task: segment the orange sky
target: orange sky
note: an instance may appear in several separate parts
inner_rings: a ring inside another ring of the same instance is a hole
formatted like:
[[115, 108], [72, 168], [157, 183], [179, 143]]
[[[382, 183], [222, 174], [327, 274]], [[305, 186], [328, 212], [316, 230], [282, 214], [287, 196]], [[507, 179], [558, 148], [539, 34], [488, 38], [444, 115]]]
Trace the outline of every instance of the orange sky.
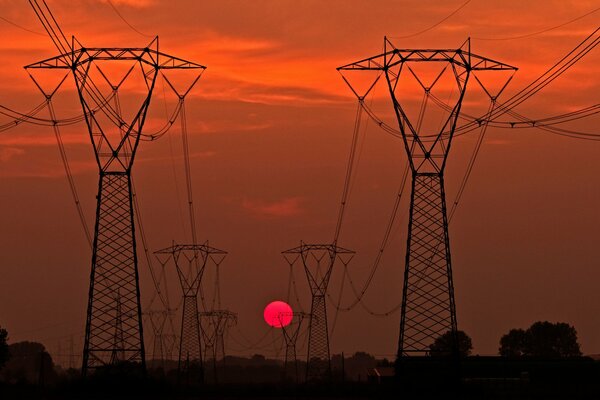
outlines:
[[[595, 9], [597, 1], [472, 1], [448, 20], [424, 34], [402, 38], [436, 24], [464, 1], [254, 0], [204, 1], [112, 0], [120, 12], [144, 36], [128, 27], [105, 0], [47, 1], [66, 34], [75, 35], [86, 46], [144, 46], [158, 33], [161, 50], [209, 66], [187, 103], [197, 223], [200, 237], [230, 252], [221, 270], [223, 306], [239, 313], [239, 323], [229, 343], [230, 354], [277, 353], [272, 342], [279, 332], [270, 332], [259, 349], [243, 350], [244, 338], [256, 342], [268, 332], [261, 313], [268, 300], [286, 298], [289, 269], [279, 252], [304, 242], [330, 241], [333, 235], [356, 108], [355, 99], [334, 68], [381, 52], [384, 34], [400, 47], [456, 48], [470, 35], [473, 52], [520, 67], [504, 98], [508, 98], [548, 68], [598, 26], [600, 12], [544, 34], [516, 40], [482, 40], [523, 35], [556, 26]], [[476, 354], [495, 354], [500, 336], [513, 327], [526, 327], [536, 320], [566, 321], [576, 326], [584, 353], [600, 353], [600, 301], [597, 253], [600, 191], [599, 166], [600, 144], [553, 136], [540, 131], [490, 129], [464, 196], [450, 228], [459, 327], [472, 336]], [[76, 342], [83, 332], [91, 257], [74, 208], [51, 129], [24, 125], [0, 134], [0, 167], [2, 226], [0, 233], [0, 324], [8, 329], [12, 340], [39, 340], [56, 352], [74, 335]], [[340, 245], [358, 251], [349, 269], [358, 286], [368, 274], [389, 217], [405, 160], [402, 144], [372, 124], [366, 124]], [[157, 142], [141, 144], [134, 172], [146, 232], [152, 251], [169, 245], [172, 240], [190, 241], [185, 199], [179, 126]], [[46, 36], [30, 33], [0, 19], [0, 104], [25, 111], [44, 101], [21, 66], [57, 54]], [[534, 119], [598, 103], [599, 54], [595, 51], [517, 110]], [[332, 352], [363, 350], [390, 358], [396, 351], [400, 313], [377, 319], [360, 308], [339, 315], [332, 339]], [[408, 207], [405, 202], [382, 264], [365, 299], [367, 306], [382, 312], [400, 302]], [[92, 225], [98, 176], [84, 124], [63, 128], [63, 136], [88, 221]], [[448, 166], [446, 182], [449, 201], [454, 197], [477, 138], [473, 134], [456, 139]], [[27, 2], [0, 0], [1, 17], [38, 33], [44, 32]], [[59, 118], [75, 115], [80, 111], [70, 83], [55, 101]], [[164, 103], [175, 104], [158, 86], [148, 127], [159, 127], [164, 119]], [[153, 292], [146, 265], [141, 263], [142, 303], [147, 304]], [[384, 88], [377, 89], [375, 102], [382, 117], [392, 113]], [[308, 309], [307, 289], [301, 269], [295, 270], [304, 310]], [[569, 125], [572, 129], [597, 131], [598, 117]], [[332, 278], [331, 293], [337, 298], [342, 277], [339, 269]], [[171, 295], [175, 303], [179, 288], [172, 282]], [[346, 287], [341, 303], [353, 300]], [[206, 283], [215, 277], [209, 270]]]

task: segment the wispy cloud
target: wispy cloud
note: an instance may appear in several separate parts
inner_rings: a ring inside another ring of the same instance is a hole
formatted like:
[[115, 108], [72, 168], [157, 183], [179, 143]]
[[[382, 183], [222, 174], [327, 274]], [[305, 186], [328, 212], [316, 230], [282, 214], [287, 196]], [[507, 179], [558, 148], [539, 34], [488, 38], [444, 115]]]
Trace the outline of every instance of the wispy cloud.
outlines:
[[261, 200], [256, 200], [244, 199], [242, 203], [243, 208], [249, 211], [256, 216], [261, 217], [289, 217], [302, 214], [304, 211], [301, 206], [303, 200], [298, 197], [291, 197], [285, 198], [273, 202], [269, 202]]
[[[115, 6], [119, 6], [120, 5], [138, 8], [144, 8], [149, 7], [155, 4], [155, 0], [110, 0]], [[109, 0], [100, 0], [100, 2], [105, 3], [109, 3], [109, 1]]]
[[5, 148], [0, 148], [0, 162], [5, 162], [10, 161], [13, 157], [18, 156], [24, 154], [25, 151], [22, 149], [11, 147], [3, 147]]

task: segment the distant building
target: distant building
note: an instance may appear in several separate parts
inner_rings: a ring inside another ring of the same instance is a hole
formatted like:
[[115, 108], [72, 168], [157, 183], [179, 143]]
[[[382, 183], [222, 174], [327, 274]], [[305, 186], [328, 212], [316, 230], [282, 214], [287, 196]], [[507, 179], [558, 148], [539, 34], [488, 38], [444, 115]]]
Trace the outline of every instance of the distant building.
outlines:
[[367, 374], [367, 381], [370, 383], [374, 383], [378, 384], [390, 382], [394, 380], [395, 372], [394, 367], [388, 366], [384, 367], [377, 367], [368, 369]]

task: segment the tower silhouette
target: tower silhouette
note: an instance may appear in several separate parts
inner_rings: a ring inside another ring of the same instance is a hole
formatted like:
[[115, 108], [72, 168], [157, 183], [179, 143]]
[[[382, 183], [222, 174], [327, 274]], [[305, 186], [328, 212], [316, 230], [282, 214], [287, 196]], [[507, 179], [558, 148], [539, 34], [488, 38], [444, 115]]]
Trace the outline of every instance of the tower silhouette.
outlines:
[[198, 301], [198, 294], [201, 288], [202, 278], [205, 268], [210, 261], [220, 265], [227, 252], [209, 246], [205, 243], [201, 245], [191, 244], [174, 244], [170, 247], [155, 252], [160, 262], [165, 265], [170, 260], [174, 263], [181, 286], [183, 297], [183, 304], [178, 362], [178, 374], [180, 382], [187, 383], [199, 383], [203, 381], [204, 377], [202, 350], [202, 331]]
[[334, 244], [306, 244], [302, 242], [300, 246], [287, 250], [282, 253], [291, 267], [298, 259], [302, 262], [311, 292], [311, 309], [309, 321], [309, 334], [306, 377], [306, 381], [327, 380], [331, 379], [330, 348], [327, 315], [326, 298], [328, 286], [335, 262], [339, 261], [345, 265], [349, 263], [355, 253], [351, 250], [345, 249]]
[[172, 354], [173, 340], [173, 334], [170, 332], [165, 332], [165, 328], [170, 328], [173, 326], [166, 322], [172, 322], [171, 317], [175, 310], [167, 309], [165, 310], [150, 310], [143, 313], [147, 318], [147, 321], [149, 321], [152, 329], [153, 337], [152, 355], [153, 367], [157, 367], [165, 370], [166, 366], [166, 360], [170, 360]]
[[[490, 113], [499, 94], [504, 90], [516, 68], [506, 64], [471, 53], [469, 39], [460, 49], [398, 49], [386, 37], [383, 53], [337, 68], [361, 103], [383, 74], [389, 91], [411, 171], [411, 188], [410, 215], [403, 286], [398, 354], [399, 359], [411, 355], [426, 355], [435, 339], [448, 332], [452, 332], [453, 342], [453, 354], [458, 355], [457, 323], [448, 228], [448, 217], [444, 184], [444, 171], [469, 80], [473, 78], [480, 85], [491, 104]], [[374, 71], [378, 74], [366, 91], [354, 87], [349, 77], [343, 76], [354, 71]], [[504, 81], [497, 71], [506, 71], [511, 75]], [[414, 94], [422, 96], [422, 102], [418, 103]], [[449, 99], [446, 103], [440, 98]]]
[[[299, 372], [297, 356], [297, 340], [301, 331], [303, 319], [311, 315], [301, 312], [281, 312], [278, 316], [280, 320], [280, 323], [286, 349], [285, 353], [284, 370], [284, 379], [292, 378], [297, 384], [299, 380]], [[288, 317], [292, 318], [291, 322], [287, 325], [282, 324], [283, 319]]]
[[[91, 48], [83, 46], [73, 38], [71, 44], [67, 41], [53, 18], [48, 21], [57, 26], [52, 31], [61, 33], [52, 39], [62, 53], [57, 56], [26, 66], [30, 73], [40, 69], [70, 70], [74, 78], [99, 170], [99, 180], [93, 248], [82, 371], [85, 376], [88, 370], [110, 364], [117, 359], [130, 363], [136, 363], [145, 369], [145, 353], [140, 301], [138, 266], [132, 197], [132, 169], [157, 76], [169, 70], [189, 69], [203, 72], [204, 66], [159, 52], [157, 36], [147, 47], [131, 48]], [[127, 104], [133, 106], [125, 108], [119, 100], [119, 94], [125, 89], [132, 98]], [[122, 334], [122, 340], [114, 341], [115, 325]], [[122, 354], [122, 359], [113, 357], [116, 351]], [[122, 343], [122, 348], [116, 349], [114, 343]]]
[[225, 346], [225, 335], [228, 329], [237, 323], [237, 314], [228, 310], [211, 310], [213, 311], [200, 312], [199, 316], [207, 322], [202, 324], [202, 336], [204, 341], [205, 349], [204, 356], [206, 360], [211, 359], [213, 368], [214, 380], [215, 384], [219, 382], [219, 375], [216, 361], [221, 360], [224, 364], [226, 355]]

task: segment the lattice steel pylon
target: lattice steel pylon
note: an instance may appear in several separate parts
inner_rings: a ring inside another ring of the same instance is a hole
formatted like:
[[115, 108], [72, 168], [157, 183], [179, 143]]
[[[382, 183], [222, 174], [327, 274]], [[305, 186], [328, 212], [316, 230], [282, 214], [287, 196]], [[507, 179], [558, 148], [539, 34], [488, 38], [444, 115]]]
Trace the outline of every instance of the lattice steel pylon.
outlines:
[[306, 381], [325, 380], [330, 380], [331, 374], [329, 332], [328, 333], [326, 298], [328, 286], [335, 262], [339, 261], [345, 265], [349, 263], [356, 252], [338, 246], [334, 244], [308, 244], [301, 242], [300, 246], [281, 252], [291, 266], [299, 259], [301, 260], [306, 274], [311, 293], [311, 308], [309, 322], [309, 333], [306, 377]]
[[[491, 104], [487, 115], [490, 115], [497, 98], [507, 85], [515, 71], [515, 67], [471, 53], [469, 39], [460, 49], [398, 49], [386, 37], [382, 54], [339, 67], [342, 76], [361, 103], [383, 73], [390, 94], [412, 174], [412, 185], [408, 234], [403, 289], [398, 354], [399, 359], [410, 355], [426, 355], [435, 339], [450, 331], [454, 339], [452, 354], [458, 355], [457, 325], [448, 230], [448, 220], [444, 186], [444, 170], [470, 77], [474, 78]], [[376, 71], [377, 75], [363, 92], [356, 89], [347, 75], [352, 71]], [[498, 71], [505, 71], [508, 75], [507, 80], [497, 75]], [[495, 79], [489, 87], [485, 82], [487, 75]], [[423, 99], [420, 104], [415, 94], [419, 94]], [[431, 114], [436, 114], [437, 118], [431, 118]], [[446, 104], [441, 98], [448, 99]], [[486, 123], [484, 116], [482, 124]]]
[[[303, 319], [311, 316], [303, 312], [280, 312], [278, 316], [286, 348], [284, 366], [284, 379], [288, 379], [292, 375], [295, 382], [299, 383], [299, 372], [297, 356], [297, 340], [301, 331]], [[283, 320], [291, 317], [291, 321], [286, 325]]]
[[165, 328], [169, 319], [174, 312], [174, 310], [166, 309], [168, 310], [150, 310], [143, 313], [148, 319], [152, 328], [153, 336], [152, 359], [154, 363], [153, 367], [158, 367], [165, 370], [166, 365], [165, 361], [172, 355], [172, 348], [174, 343], [172, 339], [172, 335], [165, 333]]
[[[57, 46], [62, 50], [60, 55], [26, 66], [29, 72], [42, 69], [71, 70], [81, 102], [100, 175], [97, 201], [96, 218], [82, 370], [84, 376], [92, 369], [110, 364], [115, 361], [139, 364], [145, 371], [145, 350], [144, 346], [133, 208], [131, 172], [158, 73], [165, 75], [166, 70], [194, 70], [201, 74], [205, 66], [159, 52], [157, 36], [148, 46], [136, 48], [89, 48], [83, 46], [73, 38], [71, 46], [67, 48], [64, 42]], [[116, 325], [122, 326], [123, 337], [122, 348], [116, 349], [113, 332]], [[129, 87], [127, 105], [138, 103], [130, 107], [122, 107], [117, 94], [125, 87]], [[123, 354], [123, 359], [111, 357], [116, 351]], [[115, 299], [114, 292], [119, 292], [120, 303]]]
[[202, 351], [202, 331], [198, 303], [198, 294], [201, 288], [203, 274], [208, 262], [212, 261], [217, 265], [221, 263], [227, 252], [208, 246], [208, 242], [200, 245], [192, 244], [173, 244], [172, 246], [155, 252], [161, 263], [166, 264], [170, 259], [174, 263], [182, 289], [183, 299], [183, 304], [178, 362], [178, 371], [179, 379], [189, 383], [196, 382], [201, 383], [204, 378]]
[[225, 335], [228, 329], [237, 323], [237, 314], [228, 310], [212, 310], [203, 312], [198, 313], [201, 318], [206, 320], [206, 323], [202, 323], [202, 336], [204, 340], [205, 349], [204, 354], [206, 361], [211, 356], [213, 369], [214, 379], [215, 383], [218, 383], [217, 361], [221, 359], [224, 363], [226, 353], [225, 348]]

